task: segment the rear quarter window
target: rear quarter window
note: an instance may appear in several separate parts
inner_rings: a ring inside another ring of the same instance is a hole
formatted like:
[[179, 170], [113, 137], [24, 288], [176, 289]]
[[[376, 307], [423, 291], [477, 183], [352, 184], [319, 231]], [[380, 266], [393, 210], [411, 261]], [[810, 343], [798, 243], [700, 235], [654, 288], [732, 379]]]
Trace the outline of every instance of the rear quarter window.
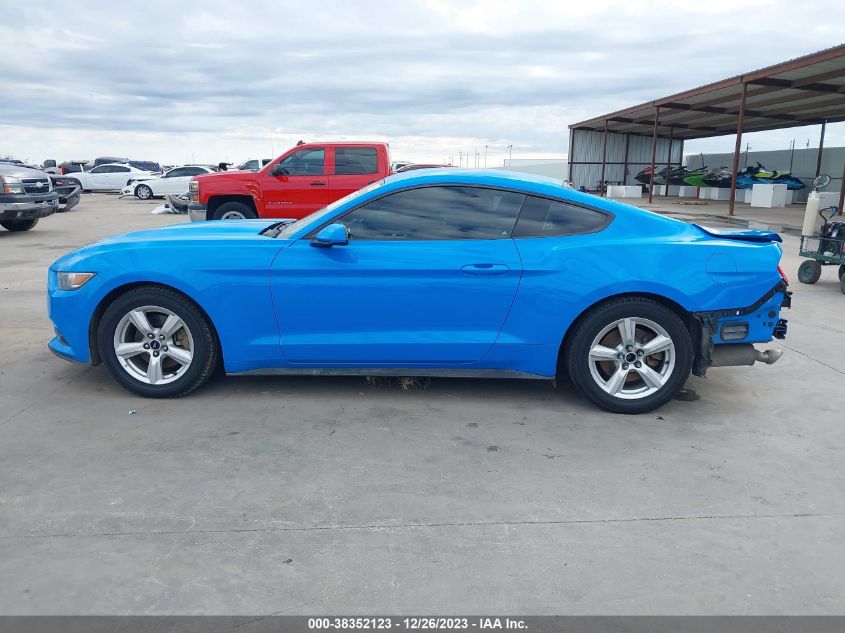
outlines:
[[372, 174], [378, 172], [378, 163], [377, 152], [375, 148], [358, 147], [345, 147], [339, 146], [335, 148], [335, 175], [355, 175]]
[[513, 233], [513, 238], [543, 237], [573, 235], [597, 232], [604, 228], [611, 220], [611, 216], [605, 213], [570, 203], [527, 195]]

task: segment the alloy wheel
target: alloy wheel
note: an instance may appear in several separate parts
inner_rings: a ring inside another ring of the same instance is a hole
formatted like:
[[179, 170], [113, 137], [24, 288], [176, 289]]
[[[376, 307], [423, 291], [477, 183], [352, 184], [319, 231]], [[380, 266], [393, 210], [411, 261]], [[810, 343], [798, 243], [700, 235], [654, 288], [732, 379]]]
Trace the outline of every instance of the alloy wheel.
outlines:
[[222, 220], [242, 220], [246, 219], [243, 213], [239, 211], [228, 211], [221, 215], [220, 218]]
[[629, 317], [614, 321], [605, 327], [596, 335], [589, 349], [589, 365], [592, 378], [604, 392], [616, 398], [633, 400], [648, 397], [661, 389], [669, 379], [675, 367], [676, 354], [675, 345], [666, 330], [652, 320], [636, 317]]
[[192, 363], [195, 349], [192, 334], [183, 320], [175, 313], [163, 307], [148, 305], [135, 308], [124, 315], [115, 329], [113, 340], [115, 354], [121, 367], [133, 378], [149, 385], [161, 385], [170, 383], [183, 376]]

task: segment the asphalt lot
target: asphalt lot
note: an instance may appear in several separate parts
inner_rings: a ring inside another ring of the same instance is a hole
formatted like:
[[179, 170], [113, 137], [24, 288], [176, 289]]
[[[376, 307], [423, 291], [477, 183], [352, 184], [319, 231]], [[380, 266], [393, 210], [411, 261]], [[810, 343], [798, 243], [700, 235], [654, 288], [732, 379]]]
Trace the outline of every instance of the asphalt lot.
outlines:
[[832, 267], [814, 287], [796, 283], [798, 239], [786, 236], [784, 264], [795, 294], [784, 358], [776, 365], [711, 370], [707, 379], [690, 378], [685, 396], [653, 414], [629, 417], [600, 412], [570, 390], [532, 381], [437, 380], [405, 391], [395, 383], [371, 385], [362, 378], [220, 378], [184, 400], [141, 400], [119, 388], [101, 368], [88, 368], [55, 358], [45, 347], [53, 332], [44, 307], [46, 269], [58, 255], [109, 234], [184, 221], [184, 216], [150, 215], [154, 204], [86, 194], [76, 210], [45, 219], [30, 233], [0, 235], [0, 614], [518, 613], [523, 614], [845, 614], [845, 459], [845, 302]]

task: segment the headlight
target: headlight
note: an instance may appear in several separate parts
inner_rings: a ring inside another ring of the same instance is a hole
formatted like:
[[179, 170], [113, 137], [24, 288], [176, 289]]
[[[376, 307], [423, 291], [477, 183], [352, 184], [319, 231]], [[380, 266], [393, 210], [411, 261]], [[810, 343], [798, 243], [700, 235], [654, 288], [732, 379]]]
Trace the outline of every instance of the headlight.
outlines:
[[23, 194], [25, 193], [23, 185], [19, 178], [8, 176], [0, 176], [0, 184], [2, 184], [2, 193], [7, 194]]
[[192, 193], [198, 193], [199, 189], [199, 182], [196, 180], [191, 180], [189, 184], [189, 191]]
[[89, 281], [96, 273], [91, 272], [57, 272], [59, 289], [64, 290], [75, 290], [79, 288]]

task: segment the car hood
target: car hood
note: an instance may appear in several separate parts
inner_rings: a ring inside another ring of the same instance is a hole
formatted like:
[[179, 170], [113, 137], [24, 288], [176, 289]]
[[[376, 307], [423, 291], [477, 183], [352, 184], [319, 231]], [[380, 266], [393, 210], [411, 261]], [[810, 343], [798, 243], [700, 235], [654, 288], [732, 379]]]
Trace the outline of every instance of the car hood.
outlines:
[[47, 178], [47, 173], [39, 169], [30, 167], [7, 164], [0, 164], [0, 175], [18, 178]]
[[265, 228], [280, 221], [277, 219], [253, 219], [249, 220], [213, 221], [187, 223], [152, 229], [138, 231], [111, 236], [100, 241], [99, 244], [108, 244], [137, 242], [206, 239], [210, 238], [231, 239], [236, 239], [256, 236]]
[[[56, 260], [50, 268], [54, 270], [72, 270], [77, 264], [91, 256], [99, 255], [109, 251], [137, 246], [147, 248], [158, 243], [186, 243], [203, 240], [223, 240], [228, 241], [242, 239], [275, 239], [270, 237], [260, 237], [261, 231], [269, 226], [278, 223], [279, 219], [267, 220], [256, 219], [250, 220], [217, 221], [180, 224], [153, 229], [133, 232], [111, 236], [92, 244], [71, 252]], [[283, 240], [279, 240], [280, 247]]]

